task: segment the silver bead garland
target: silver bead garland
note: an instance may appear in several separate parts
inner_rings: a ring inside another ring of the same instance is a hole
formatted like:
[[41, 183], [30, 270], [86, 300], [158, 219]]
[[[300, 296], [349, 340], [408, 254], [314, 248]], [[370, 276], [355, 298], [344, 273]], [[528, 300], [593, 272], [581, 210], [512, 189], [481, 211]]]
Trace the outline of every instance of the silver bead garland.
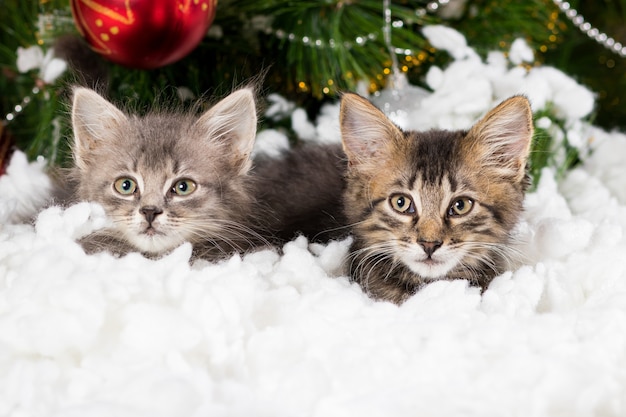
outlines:
[[[583, 33], [603, 46], [621, 57], [626, 57], [626, 46], [606, 34], [590, 24], [576, 9], [572, 8], [569, 2], [562, 0], [553, 0], [553, 2], [570, 21]], [[314, 39], [309, 36], [299, 36], [293, 33], [288, 33], [281, 29], [274, 30], [271, 26], [264, 31], [268, 34], [272, 34], [279, 39], [285, 39], [291, 42], [297, 42], [314, 47], [321, 48], [337, 48], [337, 42], [332, 38], [326, 41], [322, 39]], [[435, 13], [442, 7], [448, 4], [451, 0], [439, 0], [430, 2], [423, 8], [419, 8], [415, 10], [415, 16], [422, 18], [428, 13]], [[353, 41], [344, 41], [343, 45], [346, 49], [350, 49], [356, 46], [362, 46], [371, 41], [378, 39], [377, 33], [369, 33], [369, 34], [357, 36]], [[399, 55], [411, 56], [415, 54], [411, 49], [401, 48], [393, 48], [392, 51]], [[401, 20], [396, 20], [391, 22], [391, 26], [397, 28], [401, 27], [406, 23]], [[385, 4], [385, 19], [391, 19], [389, 6]]]
[[612, 52], [623, 58], [626, 57], [626, 46], [622, 45], [622, 43], [618, 42], [613, 38], [602, 32], [598, 29], [592, 26], [576, 9], [572, 8], [569, 2], [561, 0], [553, 0], [553, 3], [561, 10], [568, 20], [582, 32], [587, 35], [590, 39], [594, 40]]
[[6, 126], [8, 124], [15, 119], [15, 117], [21, 113], [24, 109], [32, 100], [33, 96], [37, 95], [40, 91], [39, 87], [35, 86], [31, 91], [31, 94], [24, 97], [20, 103], [13, 108], [13, 111], [8, 113], [2, 121], [2, 124]]
[[[309, 36], [300, 36], [296, 34], [286, 32], [281, 29], [274, 29], [268, 26], [264, 31], [267, 35], [272, 35], [281, 40], [287, 40], [290, 42], [298, 42], [308, 46], [322, 49], [327, 48], [334, 49], [338, 47], [338, 42], [334, 39], [315, 39]], [[355, 37], [353, 41], [343, 41], [342, 46], [346, 49], [363, 46], [371, 41], [377, 40], [379, 35], [376, 33], [369, 33]], [[448, 4], [450, 0], [437, 0], [429, 2], [424, 8], [419, 8], [415, 10], [415, 15], [420, 18], [425, 16], [428, 13], [433, 13], [439, 10], [439, 8]], [[392, 20], [390, 5], [384, 2], [384, 14], [385, 24], [389, 23], [391, 27], [398, 28], [403, 27], [406, 23], [401, 20]], [[412, 49], [404, 48], [396, 48], [394, 47], [390, 50], [396, 53], [394, 54], [409, 56], [415, 55]], [[386, 26], [382, 28], [384, 36], [387, 36], [385, 32]]]

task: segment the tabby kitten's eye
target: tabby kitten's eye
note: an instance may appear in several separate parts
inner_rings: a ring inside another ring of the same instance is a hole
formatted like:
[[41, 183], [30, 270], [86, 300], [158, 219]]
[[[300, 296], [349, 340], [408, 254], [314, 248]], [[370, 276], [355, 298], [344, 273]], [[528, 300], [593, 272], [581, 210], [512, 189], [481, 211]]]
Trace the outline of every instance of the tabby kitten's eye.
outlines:
[[451, 216], [462, 216], [467, 214], [473, 209], [474, 202], [471, 198], [463, 197], [453, 202], [449, 210], [448, 215]]
[[186, 196], [190, 194], [196, 190], [197, 186], [195, 182], [189, 179], [181, 179], [174, 184], [171, 190], [171, 192], [180, 196]]
[[137, 185], [135, 181], [131, 178], [123, 177], [116, 180], [113, 185], [115, 190], [120, 194], [125, 196], [134, 194], [137, 190]]
[[389, 201], [392, 208], [396, 211], [402, 214], [415, 214], [415, 207], [413, 201], [409, 196], [402, 194], [395, 194], [390, 197]]

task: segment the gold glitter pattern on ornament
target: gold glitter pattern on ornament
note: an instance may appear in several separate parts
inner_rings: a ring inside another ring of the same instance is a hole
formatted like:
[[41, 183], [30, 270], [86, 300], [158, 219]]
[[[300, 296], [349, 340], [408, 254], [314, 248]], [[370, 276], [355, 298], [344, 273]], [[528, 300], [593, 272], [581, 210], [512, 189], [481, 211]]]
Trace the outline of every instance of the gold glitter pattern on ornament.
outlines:
[[[125, 14], [122, 14], [93, 0], [79, 0], [83, 5], [112, 20], [116, 21], [124, 25], [132, 25], [135, 21], [135, 17], [130, 5], [130, 0], [126, 0], [124, 4]], [[101, 33], [99, 37], [94, 34], [91, 29], [82, 12], [80, 7], [76, 7], [74, 10], [77, 18], [82, 24], [79, 30], [85, 30], [89, 35], [97, 44], [96, 52], [103, 54], [111, 54], [111, 49], [105, 43], [111, 39], [108, 33]], [[97, 18], [94, 23], [97, 28], [103, 27], [103, 21]], [[110, 29], [111, 34], [116, 35], [120, 32], [117, 26]]]

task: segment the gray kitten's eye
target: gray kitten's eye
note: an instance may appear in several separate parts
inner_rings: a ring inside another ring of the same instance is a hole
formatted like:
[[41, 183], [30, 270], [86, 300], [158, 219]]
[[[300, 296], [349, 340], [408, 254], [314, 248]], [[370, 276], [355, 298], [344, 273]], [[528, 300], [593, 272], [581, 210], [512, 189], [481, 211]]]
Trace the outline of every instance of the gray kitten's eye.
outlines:
[[131, 178], [123, 177], [116, 180], [113, 185], [115, 190], [122, 195], [131, 195], [137, 191], [137, 185], [135, 181]]
[[180, 196], [184, 196], [188, 195], [192, 193], [196, 190], [197, 186], [195, 182], [189, 179], [181, 179], [176, 182], [172, 187], [171, 192]]
[[473, 209], [474, 202], [471, 198], [463, 197], [453, 202], [448, 212], [448, 216], [462, 216], [467, 214]]
[[396, 211], [402, 214], [415, 214], [415, 206], [412, 199], [408, 196], [403, 194], [394, 194], [389, 197], [389, 202], [392, 208]]

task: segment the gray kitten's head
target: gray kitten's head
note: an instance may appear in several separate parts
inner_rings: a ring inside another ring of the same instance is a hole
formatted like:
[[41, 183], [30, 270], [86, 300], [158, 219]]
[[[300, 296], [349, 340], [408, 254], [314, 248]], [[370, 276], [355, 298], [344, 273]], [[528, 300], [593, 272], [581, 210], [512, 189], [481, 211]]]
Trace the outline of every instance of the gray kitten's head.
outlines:
[[247, 88], [233, 92], [199, 117], [189, 114], [159, 112], [140, 117], [126, 114], [92, 90], [79, 88], [74, 91], [72, 121], [74, 134], [73, 153], [75, 165], [73, 175], [77, 184], [77, 199], [100, 203], [113, 223], [112, 228], [105, 231], [111, 237], [147, 254], [156, 255], [169, 251], [184, 242], [229, 242], [229, 236], [238, 236], [241, 222], [251, 201], [247, 188], [247, 174], [251, 164], [249, 157], [254, 143], [257, 120], [253, 91]]

